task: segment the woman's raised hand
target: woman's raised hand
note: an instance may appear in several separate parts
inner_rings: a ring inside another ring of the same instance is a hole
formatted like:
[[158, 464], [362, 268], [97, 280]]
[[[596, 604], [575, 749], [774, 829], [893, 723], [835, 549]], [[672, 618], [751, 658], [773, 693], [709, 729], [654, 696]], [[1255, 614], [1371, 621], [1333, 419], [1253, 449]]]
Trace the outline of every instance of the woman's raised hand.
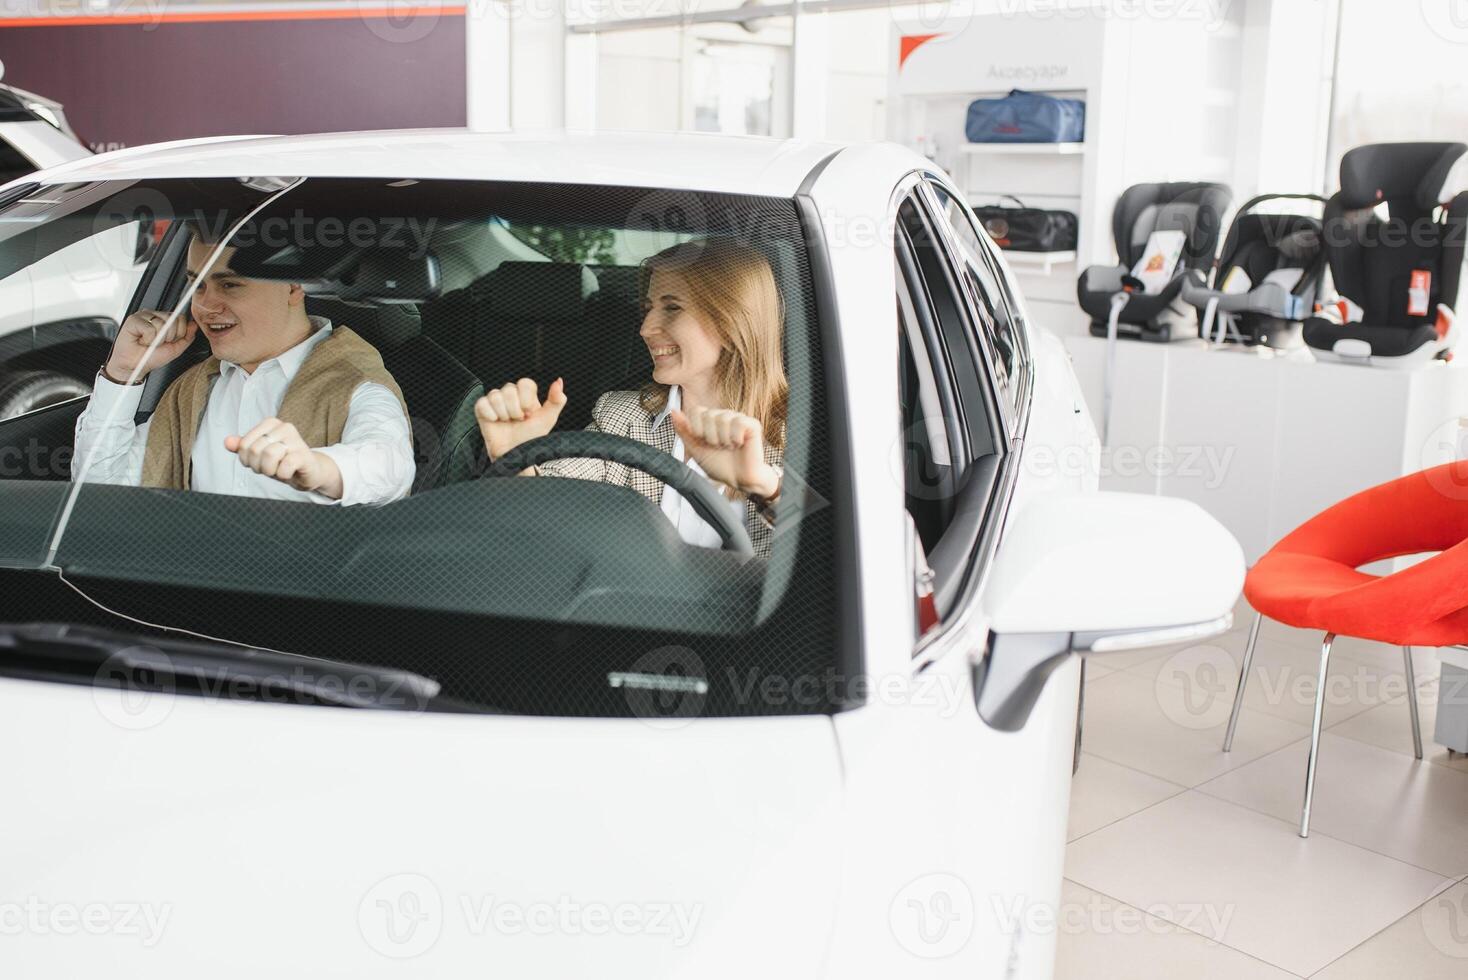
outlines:
[[476, 418], [491, 459], [497, 459], [520, 444], [550, 433], [567, 401], [562, 378], [557, 378], [548, 388], [544, 403], [538, 399], [538, 383], [528, 378], [493, 389], [475, 403]]
[[696, 461], [709, 478], [743, 493], [771, 497], [779, 491], [779, 474], [764, 460], [764, 445], [762, 425], [757, 419], [736, 411], [699, 407], [688, 413], [676, 410], [671, 413], [671, 418], [690, 458]]

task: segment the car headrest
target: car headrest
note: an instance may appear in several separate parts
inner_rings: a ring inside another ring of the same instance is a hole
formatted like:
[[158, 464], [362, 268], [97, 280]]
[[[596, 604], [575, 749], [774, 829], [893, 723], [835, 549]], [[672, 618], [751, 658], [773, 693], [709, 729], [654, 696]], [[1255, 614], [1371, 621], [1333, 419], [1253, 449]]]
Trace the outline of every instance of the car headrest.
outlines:
[[580, 318], [584, 313], [583, 266], [577, 263], [522, 261], [505, 261], [481, 280], [481, 288], [486, 290], [491, 316], [520, 320], [558, 320]]
[[416, 307], [408, 305], [364, 305], [317, 297], [308, 297], [306, 301], [307, 314], [326, 317], [335, 326], [346, 325], [380, 351], [391, 350], [421, 333], [421, 318]]
[[1458, 159], [1468, 152], [1468, 144], [1447, 142], [1373, 143], [1354, 148], [1342, 156], [1340, 172], [1342, 206], [1352, 210], [1371, 208], [1385, 201], [1409, 199], [1423, 212], [1429, 212], [1440, 204], [1440, 195], [1449, 172]]

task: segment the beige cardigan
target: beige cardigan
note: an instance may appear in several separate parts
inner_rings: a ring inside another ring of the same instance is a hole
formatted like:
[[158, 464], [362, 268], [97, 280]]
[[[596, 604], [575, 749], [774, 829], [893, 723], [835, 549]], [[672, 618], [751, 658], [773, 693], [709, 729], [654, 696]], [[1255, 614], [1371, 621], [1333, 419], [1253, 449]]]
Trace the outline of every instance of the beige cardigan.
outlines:
[[[395, 394], [408, 415], [400, 388], [387, 370], [376, 348], [345, 326], [338, 326], [309, 352], [285, 393], [277, 417], [294, 425], [308, 446], [316, 448], [339, 443], [348, 417], [351, 395], [362, 382], [382, 384]], [[220, 373], [220, 361], [212, 356], [184, 372], [168, 387], [151, 417], [145, 449], [141, 485], [169, 489], [191, 488], [191, 459], [192, 449], [215, 377]]]

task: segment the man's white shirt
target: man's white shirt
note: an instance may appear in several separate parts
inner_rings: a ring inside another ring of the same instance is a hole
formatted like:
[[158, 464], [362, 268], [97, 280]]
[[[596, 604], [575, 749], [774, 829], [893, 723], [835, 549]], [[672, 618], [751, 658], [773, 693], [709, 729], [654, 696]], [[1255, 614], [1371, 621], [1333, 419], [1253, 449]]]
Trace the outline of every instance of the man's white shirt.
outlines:
[[[315, 330], [305, 340], [275, 358], [262, 362], [252, 374], [225, 360], [213, 382], [191, 453], [193, 491], [340, 504], [378, 504], [400, 499], [409, 493], [415, 472], [408, 421], [396, 396], [385, 385], [363, 382], [352, 393], [341, 442], [317, 450], [331, 457], [342, 473], [343, 496], [339, 502], [317, 492], [304, 492], [247, 468], [223, 445], [226, 435], [242, 436], [264, 419], [277, 415], [287, 388], [312, 349], [329, 335], [332, 326], [325, 317], [310, 317]], [[149, 423], [134, 424], [144, 385], [115, 384], [99, 373], [88, 408], [77, 420], [73, 479], [80, 475], [85, 464], [87, 482], [134, 485], [140, 484]]]

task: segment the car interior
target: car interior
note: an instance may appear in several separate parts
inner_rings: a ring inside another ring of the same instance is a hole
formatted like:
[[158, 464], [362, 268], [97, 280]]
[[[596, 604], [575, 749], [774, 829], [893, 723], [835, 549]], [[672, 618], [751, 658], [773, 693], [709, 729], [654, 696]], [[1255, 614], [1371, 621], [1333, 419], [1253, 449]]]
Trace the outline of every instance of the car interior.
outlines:
[[[641, 320], [642, 270], [636, 265], [592, 265], [546, 259], [505, 259], [471, 280], [407, 300], [320, 294], [307, 295], [306, 312], [351, 328], [379, 350], [386, 366], [403, 391], [413, 424], [417, 470], [412, 492], [419, 493], [477, 476], [487, 463], [472, 408], [486, 388], [527, 376], [546, 384], [562, 376], [571, 399], [557, 426], [558, 431], [585, 428], [598, 396], [606, 391], [638, 387], [651, 378], [651, 367], [638, 333]], [[182, 261], [186, 237], [168, 235], [153, 266], [157, 273], [133, 306], [167, 309], [177, 302], [183, 290]], [[85, 403], [72, 402], [5, 423], [8, 430], [53, 440], [68, 434]], [[201, 335], [183, 356], [149, 375], [140, 415], [141, 422], [177, 375], [209, 356], [208, 341]], [[411, 279], [413, 262], [384, 249], [359, 260], [364, 266], [377, 259], [382, 280]], [[48, 477], [67, 480], [68, 472], [48, 473]]]
[[[528, 375], [543, 384], [563, 376], [570, 400], [556, 430], [580, 435], [601, 392], [638, 387], [652, 372], [641, 338], [643, 258], [678, 241], [727, 229], [636, 229], [627, 248], [572, 261], [448, 227], [443, 250], [432, 236], [423, 250], [236, 249], [229, 264], [242, 277], [304, 284], [307, 312], [350, 327], [377, 348], [404, 395], [413, 424], [418, 470], [410, 497], [386, 507], [319, 507], [290, 501], [101, 485], [71, 499], [67, 465], [0, 482], [0, 580], [63, 568], [67, 584], [43, 587], [67, 621], [103, 616], [76, 607], [76, 587], [94, 602], [141, 621], [279, 649], [309, 652], [313, 645], [289, 627], [325, 616], [336, 626], [320, 643], [345, 643], [362, 663], [409, 664], [468, 700], [528, 710], [622, 715], [628, 706], [604, 678], [647, 652], [695, 635], [709, 674], [744, 663], [751, 650], [776, 649], [797, 674], [829, 659], [844, 575], [831, 573], [844, 510], [826, 439], [807, 437], [828, 425], [815, 295], [793, 202], [728, 196], [731, 207], [764, 208], [778, 230], [765, 246], [785, 305], [785, 358], [791, 386], [790, 417], [801, 432], [786, 447], [786, 468], [797, 472], [819, 506], [787, 522], [769, 557], [686, 544], [652, 501], [633, 490], [572, 480], [491, 479], [472, 406], [487, 387]], [[629, 220], [643, 191], [622, 188], [628, 200], [591, 202], [552, 187], [507, 218], [561, 233], [588, 214], [609, 216], [592, 237]], [[166, 231], [128, 308], [172, 309], [183, 299], [188, 238], [180, 220]], [[86, 398], [77, 398], [0, 422], [0, 447], [70, 447]], [[202, 335], [182, 357], [149, 373], [138, 412], [141, 422], [178, 374], [210, 354]], [[708, 696], [716, 714], [750, 710], [723, 680]], [[384, 215], [385, 205], [333, 199], [334, 215]], [[217, 193], [235, 215], [260, 200], [225, 187]], [[424, 646], [421, 638], [470, 621], [450, 646]], [[90, 234], [92, 214], [79, 213], [77, 235]], [[484, 228], [501, 212], [487, 207], [476, 220]], [[821, 709], [803, 702], [783, 706], [790, 713]], [[455, 244], [473, 239], [479, 252], [468, 256]], [[277, 613], [256, 614], [265, 595]], [[516, 665], [487, 673], [479, 662]], [[474, 181], [471, 191], [486, 194], [494, 185]], [[536, 654], [554, 647], [567, 659]]]
[[[235, 237], [229, 265], [241, 277], [303, 284], [308, 313], [349, 327], [376, 348], [403, 393], [413, 429], [416, 470], [410, 497], [473, 480], [490, 472], [473, 407], [486, 390], [526, 376], [545, 386], [562, 377], [570, 403], [557, 421], [556, 432], [584, 430], [601, 393], [635, 388], [651, 379], [651, 365], [640, 332], [645, 273], [640, 261], [671, 244], [719, 229], [623, 229], [617, 224], [636, 212], [633, 206], [581, 210], [553, 190], [533, 188], [503, 209], [494, 197], [477, 216], [452, 196], [455, 188], [429, 187], [402, 207], [428, 230], [412, 249], [385, 236], [397, 221], [383, 188], [433, 183], [317, 180], [255, 219], [253, 234]], [[242, 213], [258, 200], [211, 189], [220, 206], [191, 218], [182, 208], [163, 233], [129, 309], [174, 310], [186, 291], [185, 265], [191, 225]], [[797, 243], [774, 236], [760, 246], [770, 259], [786, 312], [787, 360], [791, 335], [805, 336], [810, 298], [798, 269]], [[87, 399], [74, 399], [0, 423], [3, 441], [70, 447], [77, 418]], [[267, 217], [279, 220], [294, 213], [327, 228], [327, 222], [373, 222], [379, 239], [364, 243], [325, 240], [283, 245], [262, 234]], [[148, 373], [137, 417], [144, 422], [175, 379], [211, 353], [202, 333], [184, 355]], [[538, 233], [583, 244], [584, 261], [574, 261], [509, 234], [513, 221], [516, 235]], [[70, 467], [62, 466], [29, 478], [68, 481]], [[63, 234], [92, 234], [92, 224], [81, 214], [77, 229]], [[793, 412], [809, 389], [802, 387], [792, 399]], [[642, 191], [624, 189], [634, 206]], [[476, 183], [471, 189], [481, 194], [493, 184]], [[192, 181], [188, 190], [196, 195], [204, 181]], [[610, 215], [601, 224], [586, 215]], [[726, 537], [725, 548], [743, 547]]]

